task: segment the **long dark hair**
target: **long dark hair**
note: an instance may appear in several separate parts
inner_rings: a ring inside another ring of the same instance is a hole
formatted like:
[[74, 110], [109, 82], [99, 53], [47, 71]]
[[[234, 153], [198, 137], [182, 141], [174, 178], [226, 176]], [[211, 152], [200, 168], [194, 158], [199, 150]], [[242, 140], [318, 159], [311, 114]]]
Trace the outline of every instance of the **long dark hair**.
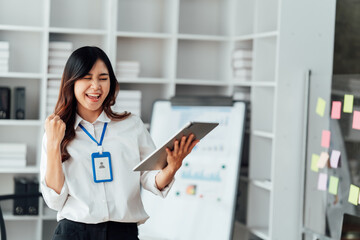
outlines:
[[109, 59], [104, 51], [97, 47], [89, 46], [85, 46], [74, 51], [70, 56], [66, 63], [62, 77], [59, 94], [59, 96], [54, 113], [60, 117], [65, 122], [66, 126], [65, 136], [60, 145], [62, 162], [67, 160], [71, 157], [66, 148], [69, 143], [75, 138], [75, 131], [74, 126], [77, 108], [77, 101], [74, 92], [74, 85], [77, 80], [86, 76], [92, 68], [96, 61], [99, 59], [103, 61], [108, 69], [110, 82], [110, 89], [108, 95], [103, 103], [103, 109], [109, 118], [113, 120], [122, 120], [129, 116], [132, 113], [125, 112], [121, 114], [118, 114], [112, 111], [110, 107], [114, 105], [117, 93], [119, 90], [119, 85], [114, 73], [112, 66]]

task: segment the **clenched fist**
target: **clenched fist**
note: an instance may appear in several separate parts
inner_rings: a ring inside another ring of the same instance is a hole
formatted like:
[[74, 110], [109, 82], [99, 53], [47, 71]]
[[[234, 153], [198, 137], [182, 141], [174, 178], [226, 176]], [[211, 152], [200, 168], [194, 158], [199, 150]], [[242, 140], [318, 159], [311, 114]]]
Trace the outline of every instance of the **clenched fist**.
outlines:
[[47, 139], [47, 144], [48, 148], [55, 148], [59, 147], [64, 137], [66, 128], [66, 125], [61, 119], [58, 115], [52, 114], [46, 119], [45, 124], [45, 128]]

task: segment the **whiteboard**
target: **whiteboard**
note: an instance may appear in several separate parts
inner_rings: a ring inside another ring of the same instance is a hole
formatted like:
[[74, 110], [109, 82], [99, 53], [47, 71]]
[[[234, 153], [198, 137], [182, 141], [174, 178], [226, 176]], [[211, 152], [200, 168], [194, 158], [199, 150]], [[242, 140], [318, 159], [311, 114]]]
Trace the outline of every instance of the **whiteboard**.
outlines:
[[222, 239], [231, 239], [236, 201], [238, 176], [244, 131], [245, 111], [245, 103], [237, 102], [232, 106], [172, 106], [170, 101], [156, 101], [154, 105], [151, 121], [150, 134], [158, 147], [189, 121], [200, 121], [219, 122], [219, 126], [211, 132], [193, 149], [192, 153], [185, 158], [182, 166], [175, 175], [175, 182], [165, 199], [155, 195], [145, 190], [141, 194], [145, 209], [150, 217], [145, 224], [139, 225], [139, 238], [143, 240], [152, 239], [182, 240], [197, 239], [217, 240]]

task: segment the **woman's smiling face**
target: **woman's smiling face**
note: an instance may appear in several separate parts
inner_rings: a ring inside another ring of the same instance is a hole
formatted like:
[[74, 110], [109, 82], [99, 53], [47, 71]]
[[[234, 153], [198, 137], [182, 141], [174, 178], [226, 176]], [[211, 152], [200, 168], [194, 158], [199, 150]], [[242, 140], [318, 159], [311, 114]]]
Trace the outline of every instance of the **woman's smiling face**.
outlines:
[[110, 88], [110, 82], [109, 73], [107, 68], [105, 64], [102, 60], [98, 59], [95, 63], [92, 68], [87, 75], [80, 79], [76, 80], [74, 87], [74, 93], [77, 100], [77, 111], [80, 116], [86, 120], [92, 122], [100, 115], [103, 109], [103, 103], [107, 96], [109, 92]]

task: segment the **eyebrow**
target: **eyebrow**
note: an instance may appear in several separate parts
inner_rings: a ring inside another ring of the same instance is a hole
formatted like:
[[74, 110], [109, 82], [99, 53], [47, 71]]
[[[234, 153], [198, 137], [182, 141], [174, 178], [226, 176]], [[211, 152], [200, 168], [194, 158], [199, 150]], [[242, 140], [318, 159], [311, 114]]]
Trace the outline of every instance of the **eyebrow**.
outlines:
[[[105, 73], [101, 73], [100, 76], [108, 76], [110, 74]], [[84, 76], [91, 75], [92, 76], [94, 74], [88, 73]]]

